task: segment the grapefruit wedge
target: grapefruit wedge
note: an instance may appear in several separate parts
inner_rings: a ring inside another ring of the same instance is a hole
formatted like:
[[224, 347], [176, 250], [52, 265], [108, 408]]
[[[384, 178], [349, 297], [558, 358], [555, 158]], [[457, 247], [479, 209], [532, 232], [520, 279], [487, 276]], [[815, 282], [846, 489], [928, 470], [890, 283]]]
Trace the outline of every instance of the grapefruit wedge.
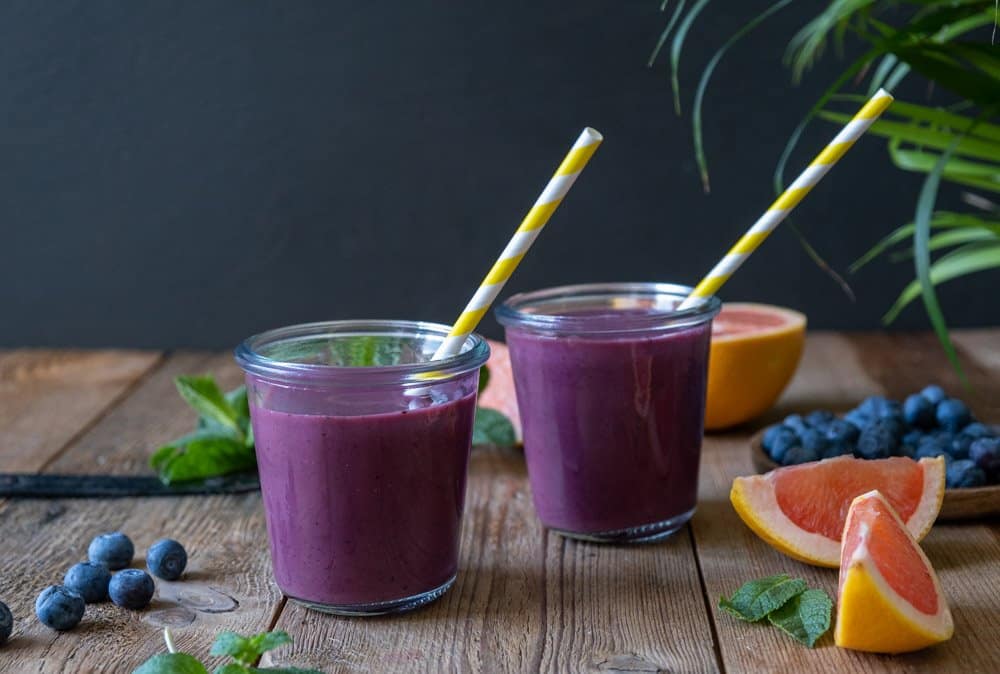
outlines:
[[919, 541], [931, 528], [939, 512], [945, 488], [945, 463], [942, 457], [917, 461], [902, 456], [872, 461], [842, 456], [821, 461], [776, 469], [766, 474], [735, 478], [729, 497], [739, 516], [759, 537], [784, 554], [810, 564], [835, 568], [840, 565], [841, 539], [848, 511], [854, 498], [874, 489], [879, 490], [899, 514], [910, 533]]
[[834, 636], [836, 645], [846, 648], [879, 653], [897, 653], [913, 651], [948, 640], [953, 635], [953, 621], [938, 579], [929, 561], [896, 511], [879, 491], [871, 491], [855, 498], [850, 507], [843, 535], [839, 587], [838, 612]]
[[793, 310], [771, 305], [748, 303], [726, 303], [714, 320], [710, 354], [705, 426], [709, 430], [725, 428], [750, 420], [768, 409], [778, 398], [794, 374], [803, 351], [806, 321], [805, 315]]

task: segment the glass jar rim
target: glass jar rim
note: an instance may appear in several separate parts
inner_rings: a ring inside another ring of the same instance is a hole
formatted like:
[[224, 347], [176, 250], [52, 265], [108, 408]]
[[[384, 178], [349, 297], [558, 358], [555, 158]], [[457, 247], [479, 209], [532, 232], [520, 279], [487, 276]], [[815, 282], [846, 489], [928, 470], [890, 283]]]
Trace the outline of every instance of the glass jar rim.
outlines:
[[446, 380], [465, 374], [482, 366], [489, 358], [490, 348], [485, 339], [477, 333], [469, 334], [460, 353], [443, 359], [388, 365], [357, 366], [295, 362], [271, 358], [261, 353], [262, 347], [329, 336], [390, 335], [439, 338], [442, 343], [450, 331], [450, 326], [431, 322], [396, 320], [335, 320], [291, 325], [255, 334], [242, 341], [234, 351], [235, 360], [245, 372], [269, 380], [292, 384], [351, 385], [375, 386], [379, 385], [426, 384]]
[[[721, 309], [721, 300], [713, 295], [693, 307], [677, 311], [674, 307], [689, 296], [694, 288], [677, 284], [654, 282], [615, 282], [557, 286], [513, 295], [505, 300], [495, 311], [496, 318], [504, 327], [522, 328], [539, 332], [607, 335], [646, 332], [653, 330], [671, 330], [701, 324], [712, 319]], [[664, 299], [674, 302], [671, 306], [662, 308], [655, 304], [640, 313], [624, 314], [611, 326], [606, 321], [595, 321], [594, 316], [563, 312], [531, 312], [526, 309], [562, 302], [576, 301], [582, 303], [589, 299], [610, 301], [615, 299], [634, 300], [644, 298], [659, 301]]]

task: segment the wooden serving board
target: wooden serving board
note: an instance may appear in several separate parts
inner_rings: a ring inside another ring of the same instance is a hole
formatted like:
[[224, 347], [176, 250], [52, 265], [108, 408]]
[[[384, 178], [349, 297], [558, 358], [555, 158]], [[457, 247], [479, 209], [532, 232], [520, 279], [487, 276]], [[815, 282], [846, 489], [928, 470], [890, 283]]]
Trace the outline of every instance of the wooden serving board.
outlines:
[[[941, 509], [938, 520], [967, 520], [1000, 515], [1000, 485], [973, 488], [946, 489]], [[777, 468], [781, 467], [768, 456], [762, 445], [763, 430], [751, 437], [751, 456], [754, 469], [759, 473], [765, 473]]]

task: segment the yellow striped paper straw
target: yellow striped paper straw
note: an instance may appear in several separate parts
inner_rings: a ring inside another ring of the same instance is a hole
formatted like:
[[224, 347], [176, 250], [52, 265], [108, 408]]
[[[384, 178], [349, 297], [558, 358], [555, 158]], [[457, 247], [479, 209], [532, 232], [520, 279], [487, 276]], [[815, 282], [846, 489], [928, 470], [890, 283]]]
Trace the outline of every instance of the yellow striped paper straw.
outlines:
[[511, 275], [567, 193], [604, 138], [597, 130], [587, 127], [580, 135], [560, 165], [471, 299], [434, 355], [433, 359], [440, 359], [457, 354], [468, 336], [476, 327]]
[[680, 305], [678, 309], [686, 309], [698, 304], [708, 297], [715, 294], [719, 289], [785, 218], [887, 108], [894, 98], [882, 88], [864, 105], [852, 119], [820, 153], [813, 161], [739, 240]]

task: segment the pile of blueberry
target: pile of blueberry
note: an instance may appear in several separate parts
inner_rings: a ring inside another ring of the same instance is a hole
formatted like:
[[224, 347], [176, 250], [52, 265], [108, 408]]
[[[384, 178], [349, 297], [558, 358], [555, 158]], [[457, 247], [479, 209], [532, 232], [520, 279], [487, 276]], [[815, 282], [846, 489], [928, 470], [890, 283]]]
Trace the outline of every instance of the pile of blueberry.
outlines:
[[[35, 603], [36, 615], [42, 623], [55, 630], [70, 630], [81, 621], [87, 604], [110, 600], [118, 606], [136, 610], [146, 607], [152, 599], [155, 588], [153, 579], [145, 570], [126, 568], [132, 563], [135, 550], [133, 542], [122, 532], [113, 532], [99, 535], [92, 540], [88, 549], [89, 561], [76, 564], [66, 572], [62, 585], [49, 586], [41, 592]], [[150, 547], [146, 557], [147, 567], [152, 574], [165, 580], [176, 580], [182, 575], [187, 562], [187, 553], [181, 544], [171, 539], [160, 539]], [[0, 644], [9, 637], [12, 627], [12, 618], [9, 609], [0, 602]]]
[[1000, 436], [995, 429], [974, 420], [967, 406], [960, 400], [948, 397], [939, 386], [929, 386], [920, 392], [909, 396], [903, 403], [878, 396], [871, 396], [840, 418], [828, 411], [818, 410], [804, 416], [792, 414], [780, 424], [766, 428], [762, 443], [765, 450], [775, 462], [787, 466], [844, 455], [867, 459], [879, 459], [902, 455], [914, 459], [943, 456], [947, 462], [946, 481], [949, 488], [975, 487], [1000, 483]]

